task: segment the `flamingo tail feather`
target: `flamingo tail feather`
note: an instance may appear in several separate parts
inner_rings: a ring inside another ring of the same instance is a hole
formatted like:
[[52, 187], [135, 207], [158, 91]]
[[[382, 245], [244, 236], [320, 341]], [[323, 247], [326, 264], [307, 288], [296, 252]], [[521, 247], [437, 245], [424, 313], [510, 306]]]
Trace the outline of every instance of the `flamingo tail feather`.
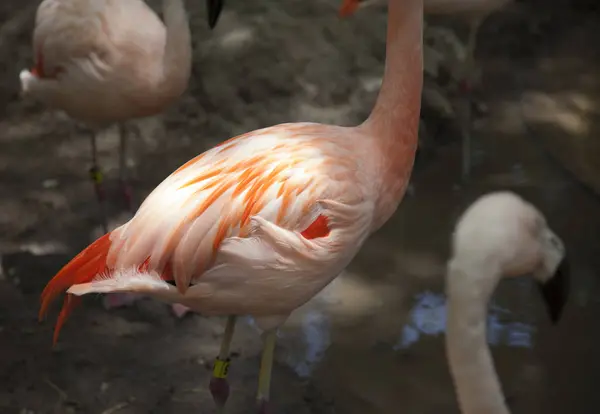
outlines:
[[[90, 282], [99, 274], [108, 271], [106, 261], [111, 244], [110, 235], [112, 233], [108, 233], [98, 239], [82, 251], [68, 263], [48, 282], [41, 295], [41, 305], [39, 313], [39, 319], [43, 320], [48, 310], [49, 306], [56, 297], [73, 285]], [[81, 302], [82, 299], [68, 293], [64, 300], [63, 306], [59, 315], [55, 328], [53, 341], [56, 343], [61, 328], [69, 315], [77, 305]]]

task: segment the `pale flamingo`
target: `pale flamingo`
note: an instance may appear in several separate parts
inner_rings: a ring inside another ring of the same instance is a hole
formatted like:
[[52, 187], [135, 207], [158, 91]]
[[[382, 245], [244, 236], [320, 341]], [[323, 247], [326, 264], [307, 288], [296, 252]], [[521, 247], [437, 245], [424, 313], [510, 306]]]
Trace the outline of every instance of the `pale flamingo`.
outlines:
[[[187, 16], [182, 0], [163, 0], [164, 24], [143, 0], [44, 0], [37, 9], [33, 39], [35, 66], [31, 71], [23, 70], [20, 74], [22, 92], [52, 107], [61, 110], [76, 120], [82, 121], [96, 129], [115, 123], [120, 125], [120, 149], [119, 172], [121, 189], [129, 208], [133, 212], [133, 202], [126, 172], [126, 130], [123, 123], [127, 120], [159, 114], [186, 90], [191, 71], [191, 40]], [[91, 133], [92, 164], [90, 174], [101, 209], [103, 230], [108, 232], [102, 175], [97, 162], [96, 131]]]
[[305, 303], [328, 284], [347, 266], [369, 235], [381, 227], [396, 210], [406, 190], [415, 157], [423, 75], [422, 48], [423, 0], [391, 0], [389, 6], [387, 56], [383, 84], [372, 113], [364, 123], [353, 128], [312, 123], [281, 124], [235, 137], [193, 159], [174, 172], [149, 195], [129, 222], [100, 238], [69, 262], [48, 284], [42, 293], [41, 318], [45, 315], [51, 301], [64, 290], [68, 292], [55, 329], [54, 342], [68, 314], [85, 293], [137, 292], [171, 303], [180, 303], [205, 315], [229, 315], [220, 353], [215, 362], [211, 390], [218, 406], [222, 408], [228, 395], [226, 378], [230, 343], [237, 315], [252, 315], [265, 334], [257, 397], [261, 413], [265, 412], [269, 398], [271, 372], [277, 329], [295, 309]]
[[469, 207], [459, 220], [452, 238], [452, 257], [448, 264], [446, 283], [448, 299], [448, 321], [446, 341], [447, 355], [462, 414], [509, 414], [486, 340], [485, 320], [488, 302], [497, 285], [503, 278], [514, 277], [530, 274], [538, 282], [552, 321], [556, 323], [560, 317], [568, 297], [569, 288], [568, 265], [563, 242], [549, 227], [543, 215], [531, 204], [512, 192], [498, 192], [483, 196]]
[[[119, 180], [122, 193], [130, 211], [134, 211], [132, 193], [127, 177], [126, 153], [127, 131], [123, 123], [131, 119], [159, 114], [186, 90], [191, 70], [191, 40], [187, 16], [181, 0], [163, 0], [164, 24], [143, 0], [44, 0], [37, 9], [33, 43], [35, 66], [31, 71], [23, 70], [20, 75], [23, 93], [38, 99], [51, 107], [65, 111], [68, 115], [93, 127], [91, 134], [92, 164], [90, 175], [99, 204], [103, 230], [108, 232], [103, 177], [97, 158], [96, 129], [118, 122], [120, 137]], [[138, 295], [120, 294], [105, 298], [105, 307], [110, 308], [130, 304], [137, 299]], [[173, 306], [174, 313], [180, 314], [179, 307]]]

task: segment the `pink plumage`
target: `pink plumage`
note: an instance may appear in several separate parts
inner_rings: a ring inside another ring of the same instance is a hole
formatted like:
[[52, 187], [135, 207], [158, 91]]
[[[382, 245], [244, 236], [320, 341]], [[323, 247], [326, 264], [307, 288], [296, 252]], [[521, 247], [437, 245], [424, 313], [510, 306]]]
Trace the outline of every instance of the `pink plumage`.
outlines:
[[22, 70], [20, 74], [22, 94], [34, 98], [54, 109], [62, 111], [74, 119], [86, 123], [91, 129], [92, 166], [89, 175], [99, 202], [103, 229], [108, 231], [102, 173], [99, 166], [96, 136], [97, 129], [116, 123], [120, 123], [119, 178], [122, 194], [129, 210], [133, 212], [133, 195], [127, 179], [126, 138], [125, 121], [159, 114], [176, 101], [186, 89], [191, 71], [192, 58], [190, 30], [182, 0], [163, 0], [164, 24], [143, 0], [43, 0], [37, 9], [33, 39], [33, 52], [35, 63], [31, 70]]
[[[370, 235], [384, 224], [396, 210], [405, 193], [415, 156], [423, 75], [422, 48], [423, 0], [393, 1], [389, 5], [387, 60], [382, 89], [370, 117], [358, 127], [345, 127], [312, 123], [290, 123], [257, 130], [231, 139], [189, 161], [170, 175], [148, 196], [132, 219], [86, 249], [51, 280], [43, 294], [42, 314], [57, 294], [66, 288], [68, 297], [58, 328], [72, 307], [72, 297], [93, 293], [136, 292], [170, 303], [179, 303], [205, 315], [226, 315], [230, 317], [215, 370], [211, 391], [218, 404], [223, 404], [228, 394], [227, 383], [218, 367], [226, 363], [236, 315], [252, 315], [261, 329], [267, 331], [258, 392], [259, 408], [264, 413], [269, 393], [276, 330], [294, 310], [312, 298], [344, 270]], [[175, 287], [164, 280], [172, 277]]]
[[52, 107], [64, 111], [73, 118], [86, 122], [100, 125], [158, 114], [181, 95], [187, 86], [191, 70], [191, 47], [187, 16], [180, 0], [165, 0], [164, 7], [166, 26], [142, 0], [44, 0], [37, 10], [33, 40], [34, 57], [36, 61], [32, 71], [23, 70], [20, 74], [23, 92], [40, 100]]

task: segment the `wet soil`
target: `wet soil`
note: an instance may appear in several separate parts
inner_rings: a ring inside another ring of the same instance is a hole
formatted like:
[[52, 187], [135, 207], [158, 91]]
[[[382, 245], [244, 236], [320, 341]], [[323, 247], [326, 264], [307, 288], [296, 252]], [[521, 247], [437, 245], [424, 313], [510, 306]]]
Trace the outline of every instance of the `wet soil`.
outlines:
[[[490, 190], [512, 189], [537, 204], [567, 244], [575, 272], [573, 296], [561, 325], [551, 327], [528, 279], [503, 283], [489, 312], [489, 339], [504, 389], [514, 413], [596, 413], [600, 404], [600, 357], [596, 350], [600, 344], [596, 320], [600, 312], [599, 198], [593, 192], [600, 187], [600, 151], [596, 131], [600, 95], [598, 39], [600, 16], [591, 2], [521, 2], [491, 17], [481, 30], [478, 58], [483, 68], [483, 83], [479, 94], [490, 110], [474, 122], [474, 170], [469, 182], [460, 179], [460, 144], [454, 137], [419, 164], [413, 178], [414, 190], [387, 225], [371, 238], [349, 268], [319, 296], [295, 313], [281, 332], [276, 357], [272, 398], [277, 413], [458, 413], [443, 349], [444, 300], [441, 291], [450, 231], [459, 213], [476, 197]], [[217, 353], [225, 319], [190, 315], [178, 321], [165, 305], [145, 299], [128, 308], [106, 312], [99, 297], [89, 297], [66, 325], [57, 348], [51, 348], [52, 322], [37, 323], [39, 295], [46, 282], [70, 258], [98, 234], [97, 208], [87, 176], [90, 140], [65, 117], [18, 98], [18, 71], [31, 62], [30, 37], [36, 1], [0, 3], [0, 260], [0, 413], [101, 413], [106, 414], [215, 412], [208, 390], [211, 360]], [[139, 122], [143, 139], [134, 141], [130, 159], [138, 202], [175, 168], [193, 156], [235, 134], [281, 122], [312, 121], [350, 125], [363, 121], [372, 106], [383, 67], [385, 11], [377, 7], [366, 9], [353, 19], [341, 21], [335, 15], [337, 0], [229, 2], [219, 26], [213, 33], [206, 28], [203, 2], [189, 2], [195, 49], [194, 75], [186, 95], [163, 115]], [[260, 335], [249, 319], [238, 322], [233, 345], [234, 357], [229, 376], [233, 388], [227, 413], [252, 413], [261, 345]], [[100, 138], [101, 160], [112, 195], [116, 176], [118, 143], [115, 129]], [[109, 208], [113, 224], [128, 219], [116, 195]]]

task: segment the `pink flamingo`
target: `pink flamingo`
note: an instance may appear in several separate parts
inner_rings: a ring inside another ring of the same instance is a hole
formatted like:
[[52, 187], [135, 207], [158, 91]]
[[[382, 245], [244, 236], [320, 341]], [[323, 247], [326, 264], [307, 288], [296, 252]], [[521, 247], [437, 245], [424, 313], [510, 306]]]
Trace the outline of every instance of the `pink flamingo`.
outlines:
[[[164, 24], [143, 0], [44, 0], [37, 9], [33, 41], [35, 64], [34, 69], [21, 71], [20, 78], [23, 93], [39, 100], [51, 107], [64, 111], [71, 117], [97, 129], [113, 123], [120, 123], [120, 152], [119, 173], [121, 190], [129, 208], [133, 212], [133, 200], [126, 172], [126, 130], [123, 123], [128, 120], [159, 114], [186, 90], [191, 70], [191, 43], [189, 26], [182, 0], [163, 0]], [[96, 132], [91, 132], [92, 166], [90, 174], [100, 206], [104, 231], [108, 231], [102, 175], [97, 160]]]
[[550, 228], [541, 212], [517, 195], [510, 192], [496, 192], [481, 197], [467, 209], [457, 223], [452, 239], [452, 257], [448, 263], [446, 285], [448, 300], [448, 325], [446, 339], [447, 355], [462, 414], [510, 414], [505, 400], [486, 340], [485, 320], [487, 303], [501, 279], [531, 274], [539, 286], [552, 322], [557, 324], [568, 298], [569, 288], [568, 262], [563, 242]]
[[[163, 0], [164, 24], [143, 0], [44, 0], [37, 9], [33, 43], [35, 66], [31, 71], [23, 70], [20, 75], [23, 93], [38, 99], [51, 107], [65, 111], [72, 118], [83, 121], [95, 129], [114, 123], [119, 123], [120, 140], [119, 181], [121, 190], [129, 210], [133, 211], [132, 193], [127, 177], [126, 155], [127, 133], [124, 122], [131, 119], [159, 114], [186, 90], [191, 70], [191, 41], [187, 16], [181, 0]], [[105, 234], [108, 230], [102, 172], [98, 166], [96, 132], [91, 131], [92, 164], [90, 174], [101, 211], [101, 221]], [[119, 294], [105, 298], [105, 307], [110, 308], [131, 304], [139, 295]], [[175, 305], [173, 309], [176, 314], [181, 310]]]
[[265, 333], [257, 396], [261, 414], [267, 411], [277, 328], [285, 322], [290, 313], [316, 295], [347, 266], [369, 235], [381, 227], [395, 212], [405, 193], [415, 157], [423, 75], [422, 48], [423, 0], [389, 0], [387, 56], [383, 84], [372, 113], [362, 125], [351, 127], [306, 123], [282, 124], [237, 136], [194, 158], [167, 177], [146, 199], [130, 221], [98, 239], [68, 263], [48, 284], [42, 294], [40, 317], [45, 315], [52, 300], [63, 291], [68, 291], [54, 332], [54, 342], [66, 318], [84, 294], [95, 293], [137, 292], [171, 303], [180, 303], [205, 315], [228, 315], [229, 319], [219, 355], [216, 359], [210, 388], [218, 407], [222, 409], [229, 392], [226, 380], [230, 344], [237, 315], [251, 315]]

